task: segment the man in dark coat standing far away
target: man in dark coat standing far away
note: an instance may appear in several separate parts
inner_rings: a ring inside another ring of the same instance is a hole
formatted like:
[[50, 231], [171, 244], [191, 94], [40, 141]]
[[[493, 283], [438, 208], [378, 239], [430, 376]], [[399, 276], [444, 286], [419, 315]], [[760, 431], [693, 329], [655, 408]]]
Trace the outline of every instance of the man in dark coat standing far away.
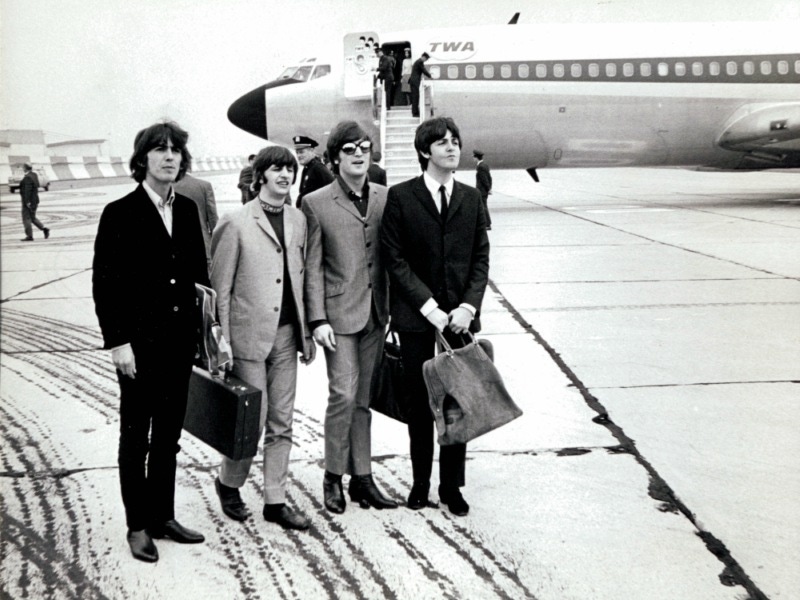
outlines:
[[[407, 503], [408, 508], [416, 510], [432, 505], [428, 498], [434, 451], [434, 424], [422, 371], [423, 363], [434, 355], [435, 330], [441, 331], [455, 349], [465, 344], [464, 333], [480, 331], [480, 309], [488, 280], [489, 264], [489, 243], [481, 198], [477, 190], [454, 180], [453, 173], [459, 164], [461, 143], [459, 131], [452, 118], [440, 117], [424, 121], [417, 129], [414, 143], [424, 175], [389, 188], [381, 229], [382, 256], [390, 279], [390, 313], [392, 326], [399, 334], [409, 400], [408, 424], [413, 475], [413, 484]], [[466, 515], [470, 509], [459, 489], [465, 485], [466, 444], [441, 445], [439, 465], [439, 497], [457, 517]]]
[[203, 543], [204, 536], [181, 525], [174, 516], [176, 462], [201, 318], [196, 301], [195, 283], [209, 285], [205, 247], [195, 203], [174, 191], [173, 183], [182, 178], [192, 161], [186, 145], [189, 135], [173, 122], [154, 124], [136, 135], [130, 166], [133, 178], [140, 184], [132, 193], [107, 205], [102, 214], [95, 243], [93, 270], [93, 297], [105, 347], [111, 351], [120, 387], [120, 432], [118, 458], [121, 489], [128, 529], [127, 540], [135, 558], [149, 563], [159, 560], [153, 538], [167, 537], [178, 543]]
[[488, 197], [492, 189], [492, 178], [489, 166], [485, 161], [483, 152], [476, 149], [473, 152], [473, 157], [476, 162], [476, 187], [480, 193], [483, 202], [486, 215], [487, 225], [487, 230], [491, 230], [491, 219], [488, 207]]
[[39, 200], [38, 189], [40, 185], [38, 177], [29, 163], [23, 164], [24, 175], [20, 183], [20, 191], [22, 203], [22, 217], [25, 234], [25, 238], [20, 241], [33, 241], [33, 234], [32, 225], [36, 225], [43, 233], [45, 239], [49, 239], [50, 229], [44, 226], [36, 216], [36, 211], [39, 204]]
[[334, 177], [317, 156], [314, 148], [318, 147], [318, 142], [306, 136], [298, 135], [293, 138], [293, 143], [298, 157], [298, 161], [303, 167], [300, 184], [299, 193], [296, 203], [296, 208], [302, 208], [302, 201], [304, 196], [312, 192], [322, 188], [334, 181]]

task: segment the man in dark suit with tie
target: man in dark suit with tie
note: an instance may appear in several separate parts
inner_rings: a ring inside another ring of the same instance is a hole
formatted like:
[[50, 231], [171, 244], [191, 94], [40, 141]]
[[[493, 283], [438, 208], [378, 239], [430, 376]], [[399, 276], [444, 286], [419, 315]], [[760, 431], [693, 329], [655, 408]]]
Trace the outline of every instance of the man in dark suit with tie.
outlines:
[[[463, 333], [480, 331], [480, 309], [488, 280], [489, 248], [485, 216], [480, 195], [476, 189], [454, 180], [453, 172], [458, 166], [461, 150], [461, 141], [458, 128], [451, 118], [440, 117], [424, 121], [417, 129], [414, 143], [424, 175], [390, 187], [381, 227], [382, 256], [390, 279], [390, 310], [392, 327], [398, 331], [409, 394], [408, 424], [413, 475], [413, 485], [406, 505], [414, 510], [433, 505], [428, 498], [434, 450], [433, 420], [422, 372], [423, 363], [434, 355], [435, 330], [442, 332], [454, 348], [464, 346]], [[440, 447], [439, 497], [456, 516], [467, 515], [469, 508], [460, 491], [465, 482], [465, 443]]]
[[209, 285], [205, 248], [196, 206], [191, 199], [175, 193], [173, 185], [191, 166], [191, 155], [186, 146], [189, 135], [173, 122], [153, 124], [136, 135], [130, 166], [133, 177], [140, 185], [130, 194], [105, 206], [98, 228], [93, 265], [93, 298], [106, 350], [110, 348], [120, 387], [120, 436], [118, 458], [121, 489], [128, 530], [127, 540], [135, 558], [148, 562], [158, 561], [158, 553], [152, 538], [168, 537], [179, 543], [201, 543], [205, 537], [175, 521], [174, 508], [176, 461], [201, 317], [196, 300], [195, 283]]

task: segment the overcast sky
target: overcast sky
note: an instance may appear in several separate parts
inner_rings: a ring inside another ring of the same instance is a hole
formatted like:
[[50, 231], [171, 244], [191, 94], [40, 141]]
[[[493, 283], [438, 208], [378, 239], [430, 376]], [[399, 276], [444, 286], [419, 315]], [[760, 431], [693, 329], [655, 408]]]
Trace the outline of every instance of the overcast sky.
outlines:
[[516, 11], [521, 12], [520, 23], [800, 19], [800, 0], [462, 0], [457, 2], [437, 0], [0, 0], [2, 37], [0, 52], [0, 129], [42, 129], [50, 134], [48, 141], [79, 138], [104, 138], [110, 141], [112, 153], [127, 157], [136, 131], [163, 117], [174, 119], [190, 132], [190, 147], [195, 155], [245, 155], [258, 148], [259, 139], [240, 131], [227, 121], [227, 108], [237, 97], [277, 76], [284, 67], [301, 57], [340, 52], [341, 37], [349, 31], [370, 30], [387, 31], [507, 22]]

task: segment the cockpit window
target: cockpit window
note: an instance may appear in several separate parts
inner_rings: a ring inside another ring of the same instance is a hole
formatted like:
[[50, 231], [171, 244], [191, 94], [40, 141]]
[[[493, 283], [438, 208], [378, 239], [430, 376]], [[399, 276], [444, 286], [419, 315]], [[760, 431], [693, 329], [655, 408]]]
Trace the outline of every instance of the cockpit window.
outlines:
[[312, 75], [311, 79], [317, 79], [325, 76], [330, 74], [331, 70], [331, 66], [326, 64], [320, 64], [316, 66], [316, 67]]
[[287, 68], [278, 78], [279, 80], [292, 79], [303, 82], [308, 81], [314, 65], [306, 65], [308, 66], [297, 67], [295, 66]]

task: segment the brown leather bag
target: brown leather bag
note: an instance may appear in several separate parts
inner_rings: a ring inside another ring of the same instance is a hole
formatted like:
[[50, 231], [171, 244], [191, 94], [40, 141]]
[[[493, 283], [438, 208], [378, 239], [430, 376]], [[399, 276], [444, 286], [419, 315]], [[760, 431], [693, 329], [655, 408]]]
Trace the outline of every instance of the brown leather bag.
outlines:
[[488, 340], [482, 339], [478, 341], [469, 333], [471, 342], [461, 348], [453, 350], [442, 334], [437, 331], [437, 340], [445, 350], [423, 364], [423, 374], [429, 395], [429, 400], [438, 433], [438, 444], [445, 445], [468, 442], [521, 416], [522, 412], [510, 396], [492, 360], [492, 347]]

